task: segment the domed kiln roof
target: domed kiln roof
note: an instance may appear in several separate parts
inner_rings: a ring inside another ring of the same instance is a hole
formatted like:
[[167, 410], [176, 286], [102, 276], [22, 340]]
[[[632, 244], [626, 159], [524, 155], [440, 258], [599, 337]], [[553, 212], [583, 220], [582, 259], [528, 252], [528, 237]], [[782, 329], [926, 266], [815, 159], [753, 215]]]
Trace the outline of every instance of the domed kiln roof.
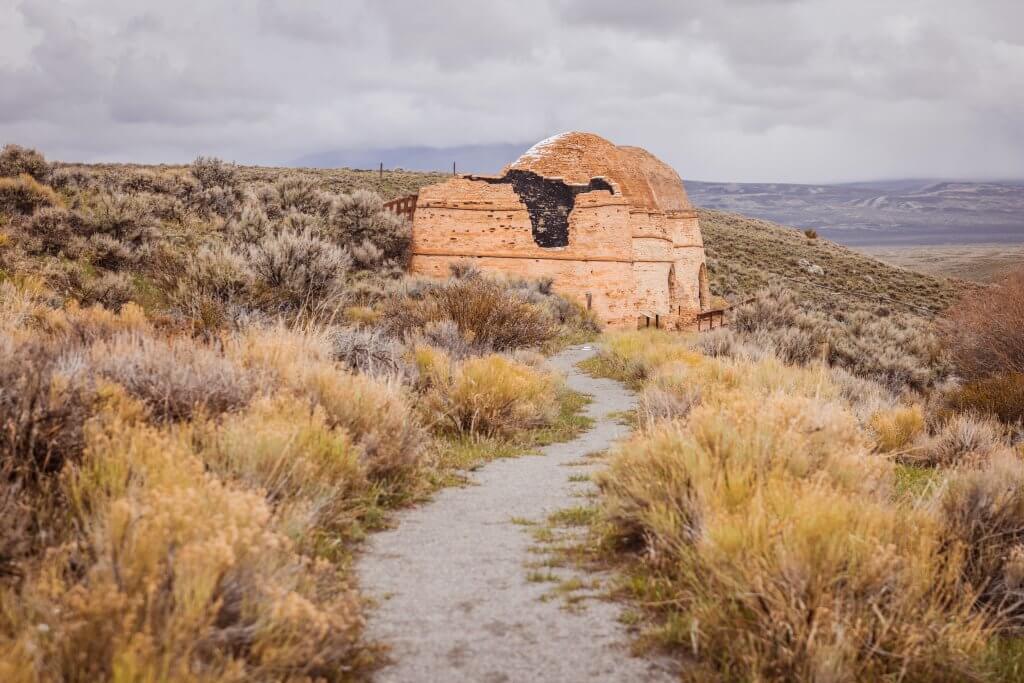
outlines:
[[678, 174], [669, 166], [645, 150], [637, 147], [617, 146], [596, 134], [581, 132], [566, 132], [537, 143], [504, 170], [527, 170], [549, 178], [563, 178], [567, 183], [586, 184], [594, 177], [603, 177], [613, 182], [625, 198], [636, 207], [659, 211], [687, 210], [692, 208]]

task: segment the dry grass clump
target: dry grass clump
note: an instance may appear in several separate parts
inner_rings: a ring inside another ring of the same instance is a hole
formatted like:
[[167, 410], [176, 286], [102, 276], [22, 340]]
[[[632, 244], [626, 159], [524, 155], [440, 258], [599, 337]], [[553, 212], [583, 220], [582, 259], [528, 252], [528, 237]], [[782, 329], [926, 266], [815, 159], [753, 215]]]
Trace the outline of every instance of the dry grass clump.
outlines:
[[35, 210], [46, 207], [60, 206], [63, 202], [53, 189], [40, 183], [26, 172], [14, 178], [0, 177], [0, 213], [23, 214], [31, 215]]
[[276, 327], [263, 330], [253, 328], [240, 336], [227, 351], [246, 367], [267, 372], [269, 381], [322, 408], [328, 425], [344, 429], [361, 448], [361, 456], [370, 477], [380, 480], [402, 480], [416, 468], [425, 450], [427, 436], [413, 410], [410, 397], [398, 378], [384, 380], [348, 373], [331, 360], [332, 350], [329, 332], [317, 330], [294, 331]]
[[700, 360], [700, 355], [689, 349], [686, 345], [679, 343], [680, 338], [673, 333], [660, 331], [629, 331], [606, 335], [600, 356], [585, 365], [601, 370], [601, 374], [626, 382], [635, 387], [639, 387], [641, 382], [650, 376], [656, 368], [674, 362], [692, 364]]
[[445, 353], [427, 348], [417, 349], [417, 360], [421, 373], [431, 388], [424, 399], [442, 428], [465, 434], [488, 436], [511, 436], [519, 432], [552, 423], [557, 415], [560, 382], [552, 375], [499, 355], [470, 358], [459, 364], [452, 365]]
[[659, 370], [644, 387], [640, 395], [636, 410], [640, 424], [649, 428], [659, 421], [685, 418], [695, 406], [699, 405], [702, 393], [700, 387], [690, 381], [687, 373], [676, 373], [669, 371]]
[[697, 407], [686, 424], [671, 422], [622, 447], [600, 479], [603, 512], [618, 547], [633, 551], [664, 581], [661, 595], [681, 646], [690, 649], [707, 675], [778, 680], [874, 680], [903, 674], [919, 680], [953, 680], [974, 675], [974, 662], [983, 644], [981, 621], [969, 614], [969, 605], [938, 572], [940, 546], [936, 530], [925, 518], [894, 509], [888, 501], [893, 473], [886, 461], [870, 458], [854, 419], [839, 407], [804, 398], [776, 395], [766, 400], [748, 400], [717, 408]]
[[870, 426], [875, 437], [876, 447], [882, 452], [900, 451], [908, 447], [925, 430], [925, 419], [924, 412], [920, 405], [913, 405], [893, 408], [877, 412], [870, 417]]
[[[965, 556], [948, 521], [926, 506], [910, 506], [898, 493], [897, 465], [875, 453], [875, 448], [912, 458], [928, 435], [921, 405], [901, 406], [880, 384], [818, 364], [805, 367], [786, 365], [770, 354], [753, 362], [734, 353], [714, 358], [694, 354], [689, 347], [700, 344], [655, 333], [624, 333], [610, 336], [595, 369], [636, 378], [644, 394], [681, 403], [683, 412], [646, 408], [642, 431], [613, 454], [608, 470], [598, 476], [604, 548], [627, 560], [632, 568], [625, 588], [650, 612], [662, 640], [688, 652], [687, 676], [694, 680], [975, 680], [986, 671], [993, 630], [1005, 623], [976, 598], [978, 586], [959, 562]], [[1004, 551], [999, 571], [1014, 576], [1013, 552]], [[988, 457], [993, 461], [1006, 456], [999, 448]]]
[[949, 346], [961, 372], [971, 379], [1010, 373], [1024, 373], [1024, 268], [1012, 274], [999, 284], [980, 293], [968, 295], [947, 312], [947, 323], [944, 327], [944, 340]]
[[1003, 427], [992, 418], [984, 418], [967, 414], [955, 413], [942, 424], [934, 435], [922, 440], [918, 447], [902, 457], [909, 463], [926, 466], [943, 466], [947, 467], [975, 463], [989, 459], [992, 454], [1006, 447]]
[[338, 680], [360, 657], [356, 639], [362, 625], [357, 596], [337, 579], [329, 565], [313, 563], [294, 552], [291, 542], [271, 527], [271, 513], [262, 495], [225, 484], [207, 472], [191, 450], [186, 435], [170, 433], [139, 423], [140, 408], [116, 400], [90, 429], [84, 464], [67, 477], [68, 490], [83, 531], [79, 544], [49, 554], [5, 600], [0, 676], [5, 680], [48, 679], [195, 679], [206, 680], [317, 677]]
[[224, 480], [237, 482], [247, 489], [265, 491], [274, 513], [274, 525], [299, 547], [318, 555], [336, 556], [345, 536], [351, 534], [364, 507], [368, 482], [366, 472], [360, 461], [361, 452], [344, 429], [328, 425], [324, 410], [289, 395], [276, 398], [261, 397], [245, 412], [234, 414], [212, 429], [200, 454], [207, 467]]
[[380, 329], [371, 327], [365, 328], [340, 327], [332, 329], [330, 337], [333, 358], [351, 370], [360, 373], [375, 376], [411, 376], [414, 371], [406, 359], [407, 351], [405, 346], [394, 339], [389, 337]]
[[958, 568], [965, 593], [976, 596], [979, 609], [987, 611], [1002, 627], [1018, 631], [1024, 626], [1024, 462], [1008, 450], [1000, 450], [980, 467], [957, 469], [933, 496], [930, 505], [941, 523], [946, 558], [950, 565]]
[[949, 407], [959, 412], [976, 413], [995, 416], [1006, 424], [1024, 424], [1024, 373], [1010, 373], [976, 380], [967, 383], [951, 392], [947, 397]]

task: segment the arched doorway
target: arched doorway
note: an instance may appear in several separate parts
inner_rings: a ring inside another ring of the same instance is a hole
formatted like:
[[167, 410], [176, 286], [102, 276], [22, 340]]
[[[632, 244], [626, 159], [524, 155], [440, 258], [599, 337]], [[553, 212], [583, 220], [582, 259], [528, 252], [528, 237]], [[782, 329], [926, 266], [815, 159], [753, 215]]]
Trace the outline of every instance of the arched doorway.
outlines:
[[710, 306], [710, 291], [706, 263], [701, 263], [698, 275], [698, 291], [700, 310], [705, 312]]

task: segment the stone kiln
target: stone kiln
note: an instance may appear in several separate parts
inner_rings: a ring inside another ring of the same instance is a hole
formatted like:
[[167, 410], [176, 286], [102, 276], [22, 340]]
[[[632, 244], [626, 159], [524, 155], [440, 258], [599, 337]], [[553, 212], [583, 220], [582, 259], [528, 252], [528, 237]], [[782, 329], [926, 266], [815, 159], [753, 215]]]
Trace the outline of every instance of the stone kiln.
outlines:
[[649, 326], [685, 328], [695, 324], [696, 314], [707, 308], [709, 298], [703, 244], [697, 216], [688, 200], [680, 178], [672, 168], [641, 148], [617, 146], [594, 134], [574, 132], [557, 135], [535, 145], [496, 177], [462, 176], [421, 189], [417, 197], [392, 201], [392, 208], [413, 218], [412, 272], [445, 278], [451, 263], [471, 258], [482, 270], [518, 276], [553, 278], [556, 290], [592, 309], [603, 324], [613, 328]]

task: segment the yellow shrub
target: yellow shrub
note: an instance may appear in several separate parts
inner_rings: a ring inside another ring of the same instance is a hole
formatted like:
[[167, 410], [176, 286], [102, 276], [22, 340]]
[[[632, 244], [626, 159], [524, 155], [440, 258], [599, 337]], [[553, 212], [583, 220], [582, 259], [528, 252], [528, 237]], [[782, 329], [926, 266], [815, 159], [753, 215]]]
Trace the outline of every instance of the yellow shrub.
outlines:
[[874, 434], [877, 448], [883, 452], [890, 452], [905, 449], [923, 432], [925, 425], [924, 414], [921, 406], [916, 405], [908, 407], [898, 407], [877, 412], [870, 418], [870, 426]]
[[876, 680], [905, 671], [918, 679], [967, 675], [984, 636], [981, 620], [969, 614], [969, 596], [959, 595], [943, 569], [935, 527], [923, 514], [896, 509], [891, 502], [892, 464], [870, 456], [855, 419], [837, 403], [779, 393], [693, 409], [688, 422], [668, 422], [622, 446], [599, 477], [604, 515], [617, 546], [640, 551], [655, 573], [669, 580], [659, 600], [676, 606], [671, 622], [680, 624], [680, 644], [693, 648], [705, 665], [730, 679], [828, 680]]
[[279, 327], [266, 330], [250, 330], [230, 343], [228, 352], [248, 366], [267, 370], [278, 384], [323, 409], [328, 426], [343, 428], [361, 448], [363, 460], [370, 478], [396, 480], [404, 479], [418, 464], [426, 446], [426, 433], [413, 410], [409, 393], [395, 380], [385, 380], [350, 373], [330, 360], [330, 346], [325, 333], [317, 330], [296, 331]]
[[189, 680], [286, 678], [336, 676], [359, 659], [356, 639], [363, 623], [357, 598], [327, 565], [312, 563], [295, 552], [289, 540], [271, 528], [271, 512], [261, 492], [247, 492], [209, 474], [191, 450], [188, 431], [161, 431], [138, 420], [138, 406], [114, 395], [107, 411], [90, 427], [88, 448], [81, 470], [68, 475], [67, 481], [83, 533], [80, 543], [47, 555], [40, 568], [25, 580], [16, 599], [4, 595], [8, 610], [4, 629], [10, 631], [0, 645], [0, 669], [3, 679], [86, 680]]
[[62, 206], [62, 201], [53, 189], [40, 183], [29, 175], [22, 172], [17, 178], [0, 177], [0, 212], [31, 214], [37, 208], [47, 206]]
[[692, 364], [700, 361], [701, 356], [691, 350], [682, 342], [686, 340], [677, 333], [671, 333], [658, 330], [642, 330], [612, 333], [607, 335], [601, 357], [606, 364], [608, 373], [618, 379], [634, 384], [648, 377], [658, 367], [675, 361]]
[[376, 324], [380, 318], [380, 313], [372, 308], [367, 306], [351, 306], [344, 309], [343, 314], [346, 321], [352, 324], [366, 326], [371, 326]]
[[308, 403], [289, 396], [259, 399], [243, 413], [229, 416], [200, 440], [205, 444], [200, 453], [208, 468], [223, 479], [236, 482], [247, 488], [263, 490], [273, 505], [276, 527], [286, 534], [298, 545], [322, 552], [327, 546], [336, 544], [336, 535], [349, 533], [360, 513], [361, 496], [365, 495], [368, 485], [358, 449], [344, 430], [328, 427], [322, 407], [310, 408]]
[[432, 387], [446, 387], [451, 383], [452, 369], [452, 361], [444, 351], [436, 347], [424, 344], [420, 344], [415, 346], [412, 352], [414, 365], [417, 371], [419, 386], [424, 389], [428, 389]]
[[519, 431], [548, 424], [557, 416], [559, 383], [552, 374], [536, 370], [499, 355], [490, 355], [485, 357], [468, 359], [455, 369], [448, 385], [434, 387], [427, 400], [435, 414], [435, 420], [443, 426], [458, 432], [474, 434], [511, 436]]

